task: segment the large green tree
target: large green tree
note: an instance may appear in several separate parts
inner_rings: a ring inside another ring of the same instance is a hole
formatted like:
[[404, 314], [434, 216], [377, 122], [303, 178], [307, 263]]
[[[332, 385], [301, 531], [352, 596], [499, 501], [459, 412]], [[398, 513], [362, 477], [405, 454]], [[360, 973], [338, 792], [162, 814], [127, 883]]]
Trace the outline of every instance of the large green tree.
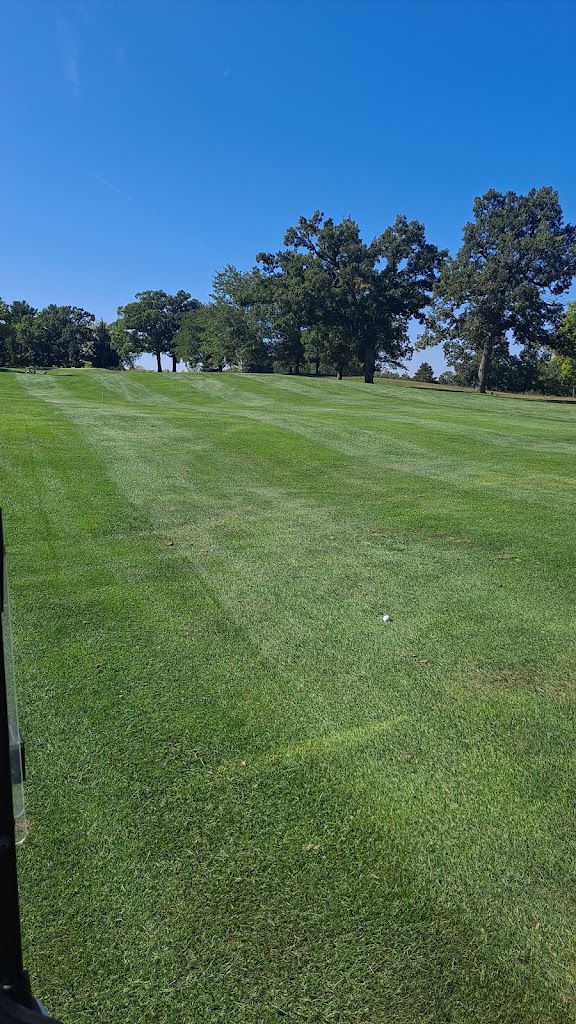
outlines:
[[493, 355], [508, 347], [509, 339], [524, 347], [525, 358], [535, 360], [539, 349], [550, 344], [556, 333], [563, 314], [562, 304], [556, 300], [569, 286], [576, 271], [576, 227], [564, 223], [558, 195], [552, 188], [545, 187], [520, 196], [511, 191], [504, 194], [491, 190], [474, 201], [474, 220], [464, 225], [462, 246], [456, 256], [445, 263], [435, 288], [435, 307], [418, 347], [440, 343], [458, 343], [465, 352], [478, 358], [476, 385], [480, 392], [486, 392]]
[[38, 311], [24, 300], [16, 300], [9, 304], [0, 299], [0, 365], [22, 365], [26, 360], [26, 354], [19, 342], [17, 328], [18, 324], [27, 316], [33, 318]]
[[[552, 378], [557, 377], [560, 385], [570, 392], [572, 398], [576, 397], [576, 356], [570, 356], [563, 354], [555, 354], [550, 361], [549, 370], [549, 374]], [[561, 388], [556, 387], [553, 393], [561, 393]]]
[[112, 337], [110, 329], [104, 320], [101, 320], [93, 326], [93, 330], [90, 353], [90, 360], [93, 366], [98, 368], [113, 369], [119, 369], [122, 365], [122, 361], [119, 353], [112, 343]]
[[226, 363], [235, 360], [235, 350], [228, 335], [228, 325], [226, 311], [218, 304], [201, 304], [184, 315], [180, 328], [175, 338], [176, 349], [179, 358], [193, 367], [207, 372], [214, 371], [222, 371]]
[[135, 294], [136, 301], [117, 308], [118, 318], [111, 326], [113, 342], [122, 357], [148, 352], [156, 356], [158, 372], [162, 372], [161, 355], [166, 352], [172, 359], [172, 370], [176, 373], [177, 355], [175, 338], [181, 326], [183, 315], [199, 305], [198, 300], [191, 298], [190, 293], [180, 290], [174, 295], [170, 295], [162, 290], [149, 290]]
[[258, 285], [254, 272], [242, 272], [229, 265], [215, 275], [211, 302], [185, 314], [176, 341], [181, 359], [203, 370], [223, 370], [225, 366], [237, 366], [245, 372], [268, 372], [271, 368], [270, 353], [265, 340], [266, 322], [263, 318], [264, 308], [260, 300]]
[[267, 306], [261, 302], [260, 276], [257, 271], [242, 272], [228, 264], [224, 269], [215, 275], [211, 297], [219, 311], [220, 321], [224, 330], [228, 352], [227, 361], [236, 364], [245, 372], [268, 372], [272, 369], [270, 348], [266, 341], [270, 333], [270, 326]]
[[93, 314], [79, 307], [50, 305], [39, 312], [24, 312], [20, 319], [14, 324], [15, 344], [20, 362], [46, 366], [81, 366], [84, 361], [89, 361], [92, 339], [92, 325], [95, 319]]
[[[263, 319], [267, 324], [271, 353], [278, 367], [291, 373], [299, 374], [307, 354], [307, 343], [320, 352], [321, 347], [325, 348], [325, 339], [322, 335], [318, 313], [322, 308], [326, 309], [328, 281], [321, 271], [319, 263], [305, 254], [288, 249], [275, 253], [259, 253], [256, 258], [261, 266], [253, 272], [251, 279], [255, 304], [260, 305]], [[307, 334], [316, 326], [313, 338], [307, 338]], [[322, 287], [326, 294], [322, 297]]]
[[412, 319], [422, 319], [430, 300], [435, 280], [445, 254], [426, 241], [423, 224], [399, 216], [394, 223], [368, 245], [361, 239], [358, 225], [350, 217], [337, 224], [317, 210], [310, 219], [301, 217], [296, 226], [288, 229], [284, 241], [288, 253], [262, 254], [258, 257], [268, 275], [283, 281], [283, 291], [277, 286], [278, 304], [285, 317], [293, 315], [300, 328], [317, 328], [323, 341], [326, 355], [335, 365], [340, 377], [346, 364], [357, 358], [363, 361], [365, 382], [373, 383], [377, 363], [396, 364], [411, 351], [407, 328]]

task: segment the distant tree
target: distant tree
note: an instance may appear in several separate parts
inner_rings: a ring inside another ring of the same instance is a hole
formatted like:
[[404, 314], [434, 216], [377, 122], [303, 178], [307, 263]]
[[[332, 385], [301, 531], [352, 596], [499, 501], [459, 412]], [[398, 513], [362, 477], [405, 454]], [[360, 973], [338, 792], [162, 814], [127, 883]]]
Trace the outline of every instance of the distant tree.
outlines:
[[227, 362], [233, 361], [236, 352], [229, 344], [227, 315], [223, 308], [214, 304], [200, 304], [198, 307], [184, 314], [180, 328], [174, 340], [178, 357], [191, 366], [206, 371], [222, 371]]
[[542, 376], [543, 380], [543, 389], [545, 393], [554, 394], [559, 395], [569, 393], [572, 398], [576, 397], [576, 357], [567, 355], [555, 354], [551, 359], [547, 366], [546, 371]]
[[35, 316], [39, 311], [24, 300], [14, 300], [10, 307], [10, 318], [12, 323], [15, 324], [19, 323], [25, 316]]
[[[363, 374], [363, 359], [358, 354], [357, 348], [351, 346], [349, 340], [343, 332], [319, 326], [305, 333], [305, 356], [309, 358], [308, 352], [312, 351], [313, 357], [313, 364], [317, 373], [335, 374], [340, 381], [346, 375], [359, 376]], [[312, 335], [312, 349], [308, 340], [307, 335]]]
[[[454, 384], [465, 387], [474, 387], [477, 380], [479, 360], [479, 355], [469, 350], [467, 346], [457, 341], [449, 341], [444, 344], [443, 348], [446, 361], [451, 370]], [[419, 341], [417, 347], [421, 346]]]
[[304, 358], [307, 363], [314, 368], [314, 372], [316, 376], [320, 376], [320, 368], [324, 351], [324, 347], [321, 332], [316, 328], [312, 327], [306, 329], [303, 333], [303, 338]]
[[456, 257], [446, 262], [435, 287], [435, 308], [428, 320], [427, 330], [418, 343], [419, 348], [440, 342], [458, 343], [467, 354], [478, 357], [476, 387], [485, 393], [495, 349], [507, 347], [509, 337], [526, 350], [537, 350], [550, 343], [558, 328], [562, 315], [562, 304], [553, 300], [568, 288], [576, 271], [576, 227], [564, 224], [558, 194], [548, 186], [539, 190], [533, 189], [525, 196], [491, 190], [474, 201], [474, 222], [465, 224], [462, 246]]
[[25, 362], [25, 355], [22, 351], [18, 339], [17, 326], [25, 316], [35, 317], [37, 311], [30, 304], [22, 300], [17, 300], [9, 305], [0, 298], [0, 365], [11, 365], [18, 366]]
[[100, 320], [93, 328], [93, 334], [89, 357], [92, 364], [95, 368], [116, 369], [121, 368], [122, 362], [118, 350], [113, 347], [110, 329], [104, 320]]
[[272, 341], [274, 361], [279, 369], [299, 375], [305, 358], [304, 337], [304, 330], [295, 326], [292, 330], [284, 330], [273, 335]]
[[[519, 393], [533, 392], [547, 394], [566, 394], [566, 385], [562, 381], [557, 362], [552, 363], [552, 351], [547, 347], [536, 348], [528, 346], [517, 354], [510, 352], [508, 341], [504, 338], [494, 345], [491, 358], [489, 376], [489, 387], [494, 390]], [[476, 388], [481, 353], [469, 351], [466, 346], [456, 342], [449, 342], [444, 345], [445, 358], [452, 369], [450, 377], [451, 382], [460, 386]]]
[[20, 320], [14, 325], [15, 341], [20, 361], [36, 365], [69, 366], [81, 366], [89, 357], [92, 339], [92, 325], [95, 319], [93, 314], [79, 307], [50, 305], [35, 315], [31, 313], [23, 313]]
[[324, 303], [319, 299], [315, 288], [323, 279], [317, 268], [304, 254], [289, 250], [285, 250], [275, 253], [259, 253], [256, 258], [261, 266], [251, 275], [255, 301], [260, 304], [262, 317], [268, 326], [272, 352], [275, 364], [281, 370], [298, 375], [306, 359], [306, 345], [315, 349], [313, 357], [318, 373], [320, 361], [320, 352], [326, 349], [327, 335], [317, 322], [317, 313]]
[[271, 368], [270, 354], [263, 335], [264, 327], [261, 317], [262, 310], [256, 298], [251, 273], [244, 273], [229, 265], [215, 275], [211, 303], [203, 304], [184, 314], [175, 342], [180, 359], [204, 371], [221, 371], [226, 367], [238, 367], [245, 372], [268, 372]]
[[433, 368], [429, 363], [423, 362], [414, 374], [412, 379], [415, 381], [419, 381], [429, 383], [435, 383], [435, 378]]
[[557, 333], [551, 346], [555, 352], [571, 357], [576, 357], [576, 302], [572, 301], [568, 305], [566, 309]]
[[456, 384], [454, 372], [448, 370], [443, 372], [439, 375], [437, 383], [441, 385], [445, 385]]
[[186, 291], [180, 290], [174, 295], [168, 296], [167, 307], [167, 321], [169, 333], [169, 339], [166, 351], [172, 360], [172, 372], [177, 372], [177, 350], [175, 342], [175, 338], [182, 322], [183, 315], [191, 309], [197, 308], [200, 304], [199, 300], [192, 298]]
[[10, 316], [10, 306], [0, 298], [0, 365], [5, 366], [10, 365], [11, 361], [13, 329]]
[[268, 305], [263, 301], [261, 277], [257, 271], [241, 272], [233, 266], [229, 265], [215, 275], [211, 297], [219, 311], [220, 321], [225, 334], [229, 363], [238, 365], [244, 372], [270, 372], [272, 368], [272, 360], [270, 346], [267, 340], [271, 332]]
[[200, 304], [186, 292], [181, 290], [174, 295], [170, 295], [161, 290], [150, 290], [136, 294], [136, 301], [123, 306], [118, 307], [118, 319], [110, 326], [113, 343], [122, 358], [129, 354], [137, 355], [143, 352], [148, 352], [156, 356], [158, 372], [162, 372], [161, 355], [166, 352], [172, 359], [172, 370], [176, 373], [177, 354], [174, 340], [180, 328], [184, 314]]
[[350, 347], [342, 334], [320, 326], [316, 326], [303, 331], [302, 336], [304, 347], [304, 360], [314, 371], [315, 375], [326, 374], [336, 374], [339, 380], [345, 375], [360, 376], [363, 372], [363, 363], [357, 352]]
[[280, 317], [294, 325], [294, 333], [284, 328], [284, 337], [293, 339], [290, 344], [301, 343], [303, 328], [316, 328], [324, 356], [334, 365], [339, 377], [351, 360], [363, 360], [365, 382], [373, 383], [376, 366], [382, 362], [395, 364], [411, 351], [408, 336], [408, 325], [412, 318], [420, 319], [431, 298], [433, 286], [444, 256], [436, 247], [426, 242], [422, 225], [402, 217], [369, 245], [362, 241], [358, 226], [350, 217], [338, 224], [318, 211], [309, 219], [301, 217], [296, 226], [288, 229], [284, 241], [287, 250], [274, 254], [259, 254], [257, 260], [263, 264], [263, 272], [276, 281], [274, 295]]
[[557, 374], [562, 384], [568, 387], [575, 398], [576, 384], [576, 302], [569, 302], [562, 321], [552, 346], [554, 353], [551, 368], [552, 372]]

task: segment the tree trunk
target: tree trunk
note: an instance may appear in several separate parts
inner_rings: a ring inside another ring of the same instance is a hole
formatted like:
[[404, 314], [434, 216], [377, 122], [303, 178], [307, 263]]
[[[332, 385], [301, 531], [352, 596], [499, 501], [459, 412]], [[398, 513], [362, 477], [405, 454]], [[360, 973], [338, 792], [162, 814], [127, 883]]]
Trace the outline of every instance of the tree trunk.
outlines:
[[365, 383], [374, 384], [375, 362], [375, 351], [373, 343], [367, 343], [365, 347], [364, 376]]
[[297, 362], [295, 364], [295, 374], [298, 375], [299, 375], [300, 371], [300, 364], [301, 363]]
[[292, 375], [292, 365], [290, 365], [289, 368], [289, 375]]
[[320, 357], [316, 356], [314, 359], [315, 369], [315, 376], [319, 376]]
[[476, 390], [480, 393], [485, 393], [486, 391], [487, 378], [493, 346], [492, 338], [485, 341], [483, 349], [478, 371], [478, 376]]
[[343, 370], [340, 368], [338, 368], [337, 373], [337, 380], [342, 380], [343, 378]]
[[161, 357], [161, 352], [158, 350], [156, 350], [157, 368], [157, 372], [162, 372]]
[[173, 352], [172, 355], [172, 372], [175, 373], [177, 372], [177, 357], [175, 352]]

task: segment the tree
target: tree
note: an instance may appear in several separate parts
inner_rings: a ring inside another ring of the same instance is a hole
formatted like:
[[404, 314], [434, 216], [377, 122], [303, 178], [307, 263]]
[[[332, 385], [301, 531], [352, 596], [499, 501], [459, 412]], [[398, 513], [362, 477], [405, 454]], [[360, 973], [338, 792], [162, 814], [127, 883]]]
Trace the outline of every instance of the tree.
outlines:
[[576, 302], [569, 302], [566, 311], [556, 337], [552, 346], [555, 354], [552, 361], [562, 382], [570, 386], [572, 397], [575, 397], [576, 387]]
[[315, 313], [323, 304], [316, 294], [315, 287], [321, 279], [318, 274], [318, 269], [304, 254], [287, 250], [276, 253], [259, 253], [255, 260], [263, 265], [252, 273], [252, 283], [254, 302], [261, 307], [261, 317], [267, 325], [274, 360], [279, 368], [298, 375], [306, 357], [306, 343], [311, 344], [316, 353], [313, 357], [319, 367], [319, 351], [324, 341], [318, 328], [311, 337], [306, 336], [318, 326]]
[[329, 330], [317, 326], [303, 330], [304, 360], [313, 367], [316, 377], [322, 373], [337, 374], [340, 380], [344, 374], [359, 375], [362, 371], [362, 364], [355, 353], [350, 353], [341, 338], [332, 336]]
[[473, 209], [475, 220], [465, 225], [462, 246], [456, 257], [446, 262], [435, 287], [435, 306], [418, 348], [432, 344], [457, 342], [467, 354], [478, 357], [476, 387], [485, 393], [495, 350], [506, 350], [510, 339], [523, 347], [527, 355], [549, 345], [557, 330], [562, 316], [562, 305], [553, 299], [567, 290], [576, 271], [576, 227], [564, 224], [557, 192], [546, 186], [521, 197], [510, 191], [504, 194], [491, 190], [475, 200]]
[[291, 317], [295, 329], [314, 328], [319, 330], [326, 356], [336, 367], [339, 377], [350, 362], [360, 358], [363, 362], [365, 382], [373, 383], [377, 361], [395, 365], [411, 351], [408, 336], [408, 325], [412, 318], [422, 319], [424, 310], [430, 301], [437, 274], [445, 255], [425, 240], [423, 225], [400, 216], [390, 228], [368, 245], [362, 241], [358, 226], [350, 217], [337, 224], [317, 210], [309, 220], [301, 216], [296, 226], [288, 229], [284, 241], [289, 251], [275, 254], [260, 254], [256, 259], [263, 264], [264, 273], [276, 279], [275, 301], [280, 315], [284, 320]]
[[14, 325], [20, 322], [24, 316], [35, 316], [38, 311], [25, 300], [14, 300], [10, 307], [10, 317], [11, 321]]
[[303, 338], [304, 358], [307, 363], [314, 367], [315, 376], [320, 376], [320, 367], [322, 362], [323, 348], [324, 348], [321, 333], [317, 328], [306, 328], [303, 334]]
[[362, 358], [350, 344], [342, 332], [320, 327], [310, 328], [304, 332], [304, 358], [313, 365], [317, 376], [321, 372], [335, 374], [340, 381], [346, 375], [358, 376], [363, 374], [363, 363]]
[[18, 342], [17, 326], [25, 316], [35, 317], [37, 310], [24, 300], [16, 300], [10, 305], [0, 298], [0, 365], [21, 365], [25, 360]]
[[90, 354], [90, 360], [93, 366], [97, 368], [112, 369], [120, 369], [122, 362], [118, 350], [112, 346], [112, 336], [109, 328], [103, 319], [93, 326], [93, 333]]
[[[490, 365], [490, 389], [499, 391], [521, 393], [531, 392], [549, 395], [563, 395], [569, 392], [568, 379], [562, 376], [560, 356], [554, 356], [552, 350], [546, 347], [536, 350], [528, 348], [518, 354], [511, 353], [505, 338], [501, 344], [494, 347]], [[439, 376], [438, 383], [450, 383], [471, 388], [476, 386], [481, 353], [471, 353], [463, 346], [455, 342], [449, 342], [444, 346], [446, 359], [453, 370]]]
[[219, 310], [220, 320], [224, 333], [228, 353], [227, 360], [230, 364], [235, 363], [245, 372], [270, 372], [272, 368], [270, 349], [265, 337], [270, 334], [269, 310], [262, 300], [261, 285], [261, 278], [257, 271], [240, 272], [233, 265], [229, 265], [215, 275], [211, 297]]
[[553, 350], [559, 354], [571, 357], [576, 357], [576, 301], [568, 302], [567, 307], [558, 331], [552, 345]]
[[6, 366], [11, 364], [12, 342], [13, 330], [10, 315], [10, 306], [0, 298], [0, 365]]
[[226, 363], [231, 357], [231, 352], [227, 345], [227, 324], [224, 319], [222, 307], [212, 304], [200, 304], [198, 307], [184, 314], [180, 328], [174, 340], [179, 358], [192, 366], [205, 371], [222, 371]]
[[175, 340], [180, 357], [185, 361], [204, 370], [223, 370], [225, 366], [238, 366], [245, 372], [268, 372], [271, 368], [270, 354], [264, 339], [265, 327], [261, 318], [262, 308], [258, 300], [252, 272], [241, 272], [229, 265], [215, 275], [211, 302], [185, 314]]
[[[572, 398], [576, 397], [576, 357], [558, 354], [553, 356], [550, 362], [550, 376], [556, 375], [559, 381], [560, 385], [564, 385], [570, 392]], [[553, 393], [559, 394], [560, 388], [555, 388]]]
[[413, 376], [412, 380], [428, 383], [435, 383], [434, 371], [431, 365], [426, 362], [422, 362], [422, 363]]
[[156, 356], [158, 372], [162, 372], [161, 357], [162, 353], [168, 353], [172, 359], [172, 370], [176, 373], [177, 354], [174, 340], [180, 328], [184, 314], [200, 304], [186, 292], [181, 290], [174, 295], [170, 295], [161, 290], [150, 290], [135, 294], [136, 301], [118, 308], [118, 318], [111, 327], [113, 342], [121, 357], [131, 354], [135, 355], [146, 351]]
[[20, 320], [14, 324], [15, 341], [20, 361], [37, 365], [66, 366], [81, 366], [83, 362], [88, 360], [92, 341], [92, 325], [95, 319], [93, 314], [79, 307], [50, 305], [38, 313], [23, 313]]

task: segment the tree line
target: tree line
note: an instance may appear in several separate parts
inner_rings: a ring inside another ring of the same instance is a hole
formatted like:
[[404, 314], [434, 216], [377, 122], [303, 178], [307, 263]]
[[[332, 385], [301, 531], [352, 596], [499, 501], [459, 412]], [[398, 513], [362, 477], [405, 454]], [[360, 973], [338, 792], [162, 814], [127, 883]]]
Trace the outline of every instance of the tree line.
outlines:
[[37, 366], [80, 367], [88, 363], [101, 368], [118, 368], [123, 364], [120, 355], [113, 346], [109, 326], [102, 320], [97, 323], [94, 314], [78, 307], [51, 304], [39, 311], [25, 301], [17, 300], [9, 304], [0, 299], [0, 366]]
[[[550, 186], [521, 195], [491, 190], [474, 201], [473, 220], [464, 226], [462, 246], [454, 257], [426, 239], [424, 224], [400, 216], [369, 244], [361, 238], [359, 226], [349, 216], [338, 223], [318, 211], [289, 228], [280, 251], [257, 253], [254, 268], [246, 272], [229, 265], [215, 275], [210, 302], [204, 303], [182, 290], [173, 295], [157, 289], [137, 293], [133, 301], [118, 308], [116, 320], [109, 325], [78, 307], [50, 305], [39, 312], [24, 301], [0, 304], [0, 365], [92, 366], [114, 368], [129, 366], [144, 351], [155, 355], [159, 372], [163, 353], [171, 357], [174, 371], [178, 360], [207, 373], [235, 367], [245, 372], [360, 374], [371, 384], [377, 370], [396, 377], [413, 351], [441, 343], [449, 369], [438, 381], [502, 390], [566, 393], [576, 387], [576, 302], [565, 307], [560, 300], [576, 275], [576, 227], [565, 223], [558, 195]], [[424, 362], [415, 378], [433, 381], [433, 369]], [[422, 330], [414, 347], [410, 337], [415, 322]]]

